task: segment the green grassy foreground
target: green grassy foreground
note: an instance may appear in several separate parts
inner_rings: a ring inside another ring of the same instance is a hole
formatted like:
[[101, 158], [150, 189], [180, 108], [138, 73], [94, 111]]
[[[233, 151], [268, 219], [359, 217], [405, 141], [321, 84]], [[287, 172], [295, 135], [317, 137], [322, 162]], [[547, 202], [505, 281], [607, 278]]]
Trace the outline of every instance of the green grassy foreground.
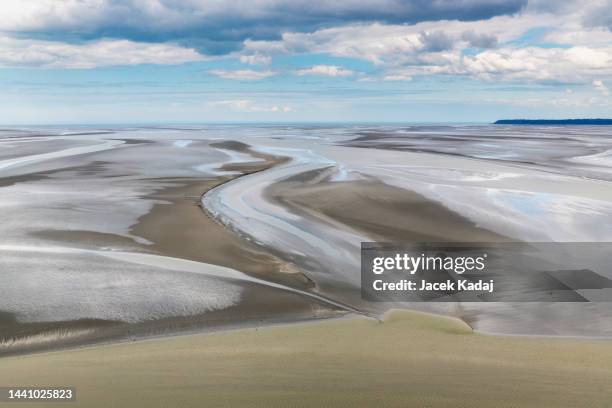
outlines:
[[[559, 339], [535, 339], [487, 336], [475, 334], [460, 321], [412, 312], [398, 311], [390, 314], [384, 323], [360, 317], [307, 324], [186, 336], [27, 356], [0, 359], [0, 385], [39, 386], [76, 386], [78, 402], [64, 403], [68, 407], [324, 407], [390, 406], [400, 407], [612, 407], [612, 342]], [[12, 403], [4, 406], [62, 406], [58, 403], [34, 404]]]

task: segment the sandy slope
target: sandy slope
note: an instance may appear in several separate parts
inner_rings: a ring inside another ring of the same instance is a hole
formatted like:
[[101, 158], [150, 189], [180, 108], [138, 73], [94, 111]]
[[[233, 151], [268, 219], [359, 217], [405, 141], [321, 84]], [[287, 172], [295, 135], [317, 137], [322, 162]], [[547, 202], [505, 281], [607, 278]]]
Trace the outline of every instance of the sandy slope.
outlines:
[[495, 337], [473, 334], [467, 326], [456, 320], [411, 312], [392, 312], [383, 323], [361, 317], [298, 325], [239, 330], [208, 335], [194, 335], [85, 349], [2, 359], [1, 384], [76, 386], [78, 402], [64, 404], [70, 407], [104, 407], [115, 406], [146, 407], [259, 406], [263, 407], [312, 406], [398, 406], [456, 407], [456, 400], [469, 407], [488, 406], [554, 407], [611, 406], [612, 396], [609, 380], [612, 376], [612, 343], [584, 340]]

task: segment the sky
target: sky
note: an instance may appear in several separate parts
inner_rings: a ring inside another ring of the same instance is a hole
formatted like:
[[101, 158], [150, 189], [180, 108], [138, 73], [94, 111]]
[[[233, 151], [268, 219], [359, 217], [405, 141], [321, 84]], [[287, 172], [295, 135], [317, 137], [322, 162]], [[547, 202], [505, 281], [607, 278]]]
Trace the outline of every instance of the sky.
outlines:
[[502, 118], [612, 117], [612, 0], [229, 0], [2, 0], [0, 15], [0, 124], [100, 124], [262, 122], [365, 122], [376, 123], [489, 122]]

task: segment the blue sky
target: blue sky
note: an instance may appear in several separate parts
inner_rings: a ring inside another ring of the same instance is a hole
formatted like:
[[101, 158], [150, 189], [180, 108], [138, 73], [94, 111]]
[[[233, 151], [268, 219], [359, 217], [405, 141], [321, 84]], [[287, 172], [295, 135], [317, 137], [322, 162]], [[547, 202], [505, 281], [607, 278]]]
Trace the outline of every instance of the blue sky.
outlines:
[[0, 22], [0, 124], [274, 122], [488, 122], [502, 117], [612, 117], [612, 103], [608, 86], [612, 86], [612, 4], [607, 0], [546, 2], [521, 0], [365, 0], [311, 1], [295, 0], [236, 0], [232, 2], [212, 0], [5, 0]]

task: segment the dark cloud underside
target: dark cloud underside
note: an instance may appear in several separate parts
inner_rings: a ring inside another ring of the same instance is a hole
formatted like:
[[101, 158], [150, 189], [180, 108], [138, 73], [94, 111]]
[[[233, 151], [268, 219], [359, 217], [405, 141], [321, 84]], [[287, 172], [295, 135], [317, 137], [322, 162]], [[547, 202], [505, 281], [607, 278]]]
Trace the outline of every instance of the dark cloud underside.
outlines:
[[[516, 13], [526, 6], [527, 0], [286, 0], [238, 0], [230, 1], [208, 0], [160, 0], [156, 2], [159, 7], [147, 7], [144, 0], [108, 0], [94, 9], [79, 10], [79, 7], [67, 8], [62, 16], [50, 16], [42, 25], [22, 31], [19, 35], [67, 41], [91, 40], [99, 38], [123, 38], [132, 40], [158, 42], [173, 41], [192, 47], [209, 54], [221, 54], [238, 49], [243, 39], [276, 39], [284, 32], [307, 32], [322, 28], [360, 22], [415, 23], [423, 21], [452, 20], [472, 21]], [[442, 46], [443, 38], [432, 38], [433, 46]]]

